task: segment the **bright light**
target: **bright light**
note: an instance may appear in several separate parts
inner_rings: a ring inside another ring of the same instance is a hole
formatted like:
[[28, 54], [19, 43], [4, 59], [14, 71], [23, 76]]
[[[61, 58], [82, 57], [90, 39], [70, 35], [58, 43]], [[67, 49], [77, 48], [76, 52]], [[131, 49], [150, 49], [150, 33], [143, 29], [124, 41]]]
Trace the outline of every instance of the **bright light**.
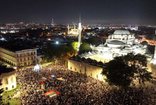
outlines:
[[59, 44], [59, 41], [56, 41], [56, 44]]
[[151, 62], [151, 63], [155, 65], [156, 63], [156, 59], [152, 59]]
[[36, 71], [36, 72], [42, 69], [42, 66], [38, 64], [37, 63], [34, 67], [34, 71]]

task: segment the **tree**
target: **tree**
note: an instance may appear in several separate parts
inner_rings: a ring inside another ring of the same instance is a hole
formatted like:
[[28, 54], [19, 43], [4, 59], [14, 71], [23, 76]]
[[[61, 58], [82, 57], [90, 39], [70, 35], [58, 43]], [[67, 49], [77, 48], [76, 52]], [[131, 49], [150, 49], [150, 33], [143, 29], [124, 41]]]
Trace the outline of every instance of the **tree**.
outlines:
[[47, 45], [47, 47], [44, 52], [44, 58], [42, 58], [48, 61], [50, 61], [55, 60], [53, 61], [61, 60], [65, 60], [71, 57], [77, 53], [76, 49], [75, 51], [74, 48], [70, 47], [72, 46], [60, 45]]
[[80, 54], [90, 51], [91, 51], [90, 45], [87, 43], [83, 43], [83, 45], [82, 43], [80, 47], [79, 54]]
[[130, 84], [134, 75], [134, 73], [133, 69], [124, 63], [123, 57], [115, 57], [113, 60], [106, 64], [106, 65], [103, 69], [102, 74], [106, 76], [106, 81], [111, 85], [115, 85], [121, 87], [128, 87]]
[[99, 43], [98, 38], [90, 38], [85, 40], [84, 41], [84, 42], [94, 45], [98, 45]]
[[77, 51], [78, 47], [78, 42], [76, 41], [72, 42], [71, 45], [72, 49]]
[[129, 86], [134, 79], [134, 78], [138, 78], [140, 84], [144, 84], [145, 81], [150, 81], [151, 77], [152, 79], [151, 73], [147, 71], [147, 61], [146, 56], [138, 54], [136, 55], [132, 54], [134, 53], [130, 53], [124, 56], [116, 57], [111, 61], [108, 63], [106, 65], [103, 69], [102, 74], [106, 76], [107, 77], [106, 80], [110, 85], [112, 84], [120, 87], [124, 87], [124, 88]]
[[134, 73], [134, 75], [135, 73], [134, 78], [136, 78], [139, 80], [139, 84], [142, 84], [140, 85], [144, 84], [145, 81], [150, 81], [152, 78], [151, 74], [153, 74], [146, 69], [148, 69], [147, 66], [147, 57], [144, 55], [138, 54], [134, 55], [133, 53], [130, 53], [124, 56], [125, 63], [131, 67], [135, 71]]

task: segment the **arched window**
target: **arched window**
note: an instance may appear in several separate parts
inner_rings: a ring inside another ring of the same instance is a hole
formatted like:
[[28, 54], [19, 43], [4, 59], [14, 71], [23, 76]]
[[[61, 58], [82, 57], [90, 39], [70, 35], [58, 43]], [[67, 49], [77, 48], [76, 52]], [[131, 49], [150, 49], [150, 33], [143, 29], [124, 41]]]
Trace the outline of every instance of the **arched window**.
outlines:
[[98, 79], [98, 74], [96, 76]]
[[5, 84], [8, 84], [8, 79], [6, 77], [5, 82]]
[[11, 77], [11, 83], [14, 83], [13, 77]]

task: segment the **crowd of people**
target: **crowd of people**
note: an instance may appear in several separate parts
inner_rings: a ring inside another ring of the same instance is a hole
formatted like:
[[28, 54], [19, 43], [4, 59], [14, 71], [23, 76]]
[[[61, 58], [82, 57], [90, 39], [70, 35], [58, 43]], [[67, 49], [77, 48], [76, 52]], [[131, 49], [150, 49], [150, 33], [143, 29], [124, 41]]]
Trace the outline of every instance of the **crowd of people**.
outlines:
[[[68, 70], [64, 65], [60, 64], [56, 65], [52, 65], [46, 68], [43, 67], [39, 72], [36, 72], [31, 69], [27, 69], [22, 71], [17, 71], [18, 83], [22, 86], [20, 87], [21, 97], [20, 95], [21, 103], [23, 105], [101, 105], [105, 104], [110, 105], [144, 105], [148, 104], [152, 102], [152, 103], [156, 104], [152, 101], [150, 96], [144, 94], [143, 89], [133, 88], [135, 87], [128, 88], [124, 90], [119, 89], [114, 86], [110, 86], [106, 83], [97, 80], [82, 74]], [[51, 97], [47, 95], [46, 97], [45, 93], [51, 90], [58, 91], [61, 93], [57, 95], [52, 97]], [[45, 88], [46, 89], [41, 89], [41, 82], [44, 82]], [[58, 80], [57, 77], [62, 77], [64, 79], [62, 80]], [[56, 77], [50, 77], [50, 75], [55, 75]]]

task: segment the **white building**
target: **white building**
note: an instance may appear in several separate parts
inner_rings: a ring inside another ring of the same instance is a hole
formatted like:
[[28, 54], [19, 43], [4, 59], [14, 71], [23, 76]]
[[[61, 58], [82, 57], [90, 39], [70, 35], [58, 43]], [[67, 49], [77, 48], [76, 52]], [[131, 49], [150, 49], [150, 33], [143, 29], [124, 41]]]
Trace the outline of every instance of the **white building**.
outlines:
[[145, 54], [146, 50], [146, 46], [144, 46], [140, 44], [135, 41], [135, 38], [133, 34], [129, 34], [131, 33], [127, 30], [116, 30], [114, 33], [114, 34], [108, 36], [108, 39], [107, 39], [105, 44], [100, 44], [100, 45], [96, 47], [91, 45], [91, 47], [93, 51], [91, 52], [80, 55], [80, 57], [89, 58], [99, 61], [102, 61], [104, 63], [108, 62], [113, 59], [113, 58], [117, 56], [126, 55], [128, 53], [134, 52], [132, 53], [136, 54], [141, 53], [141, 54]]
[[[94, 60], [98, 62], [106, 63], [113, 59], [117, 56], [127, 55], [127, 54], [132, 52], [135, 54], [145, 54], [146, 52], [147, 47], [140, 44], [136, 42], [134, 35], [129, 32], [128, 30], [116, 30], [114, 33], [114, 34], [108, 36], [108, 38], [104, 44], [100, 44], [100, 45], [96, 47], [91, 45], [92, 50], [91, 52], [87, 52], [83, 54], [79, 55], [79, 56], [81, 59], [79, 60], [76, 58], [72, 58], [68, 60], [68, 69], [70, 69], [70, 70], [86, 74], [88, 76], [90, 76], [99, 80], [103, 80], [101, 76], [102, 68], [102, 66], [97, 66], [97, 62], [94, 66], [94, 62], [90, 63], [91, 62], [85, 62], [85, 60], [81, 60], [84, 59], [90, 59]], [[155, 66], [153, 66], [149, 61], [147, 65], [149, 69], [147, 69], [153, 73], [153, 76], [156, 76]], [[147, 60], [151, 60], [152, 58], [152, 56], [149, 56], [151, 57]]]
[[15, 70], [11, 68], [7, 68], [3, 66], [0, 66], [0, 73], [1, 71], [0, 77], [2, 85], [1, 84], [0, 88], [3, 88], [5, 90], [11, 90], [15, 88], [16, 88], [16, 71]]

